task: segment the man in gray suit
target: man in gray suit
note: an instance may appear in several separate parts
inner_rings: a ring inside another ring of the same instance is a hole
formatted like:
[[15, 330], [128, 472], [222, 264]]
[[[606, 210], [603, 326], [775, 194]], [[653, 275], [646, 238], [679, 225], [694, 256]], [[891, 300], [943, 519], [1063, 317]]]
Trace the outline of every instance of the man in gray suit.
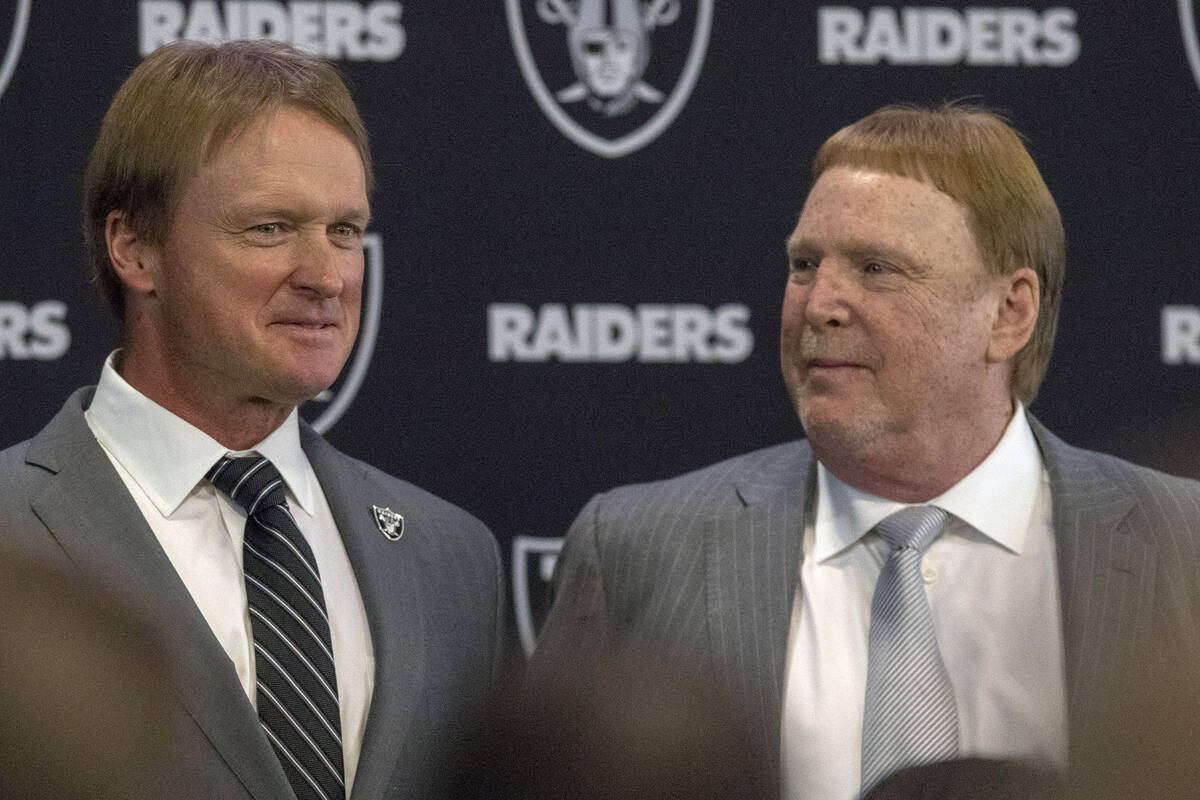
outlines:
[[337, 451], [297, 417], [297, 406], [331, 385], [350, 353], [358, 329], [372, 173], [365, 132], [346, 87], [330, 64], [282, 45], [262, 42], [214, 46], [180, 42], [148, 56], [119, 90], [104, 120], [85, 178], [85, 229], [94, 275], [123, 324], [123, 347], [108, 358], [97, 387], [79, 390], [39, 435], [0, 454], [0, 553], [68, 568], [144, 617], [180, 674], [152, 714], [174, 733], [168, 753], [144, 780], [147, 798], [399, 798], [436, 796], [432, 787], [465, 719], [473, 716], [493, 685], [500, 663], [503, 610], [499, 554], [488, 529], [464, 511]]
[[[1055, 203], [1015, 131], [985, 110], [953, 106], [936, 109], [887, 107], [834, 134], [815, 157], [813, 187], [786, 248], [789, 266], [781, 323], [781, 368], [807, 439], [753, 452], [671, 480], [621, 488], [595, 497], [574, 522], [559, 561], [555, 600], [531, 667], [536, 681], [590, 648], [646, 650], [682, 670], [712, 676], [736, 700], [784, 798], [851, 800], [894, 768], [953, 757], [1028, 758], [1064, 767], [1075, 760], [1103, 714], [1101, 700], [1146, 661], [1200, 653], [1197, 584], [1200, 580], [1200, 485], [1068, 446], [1027, 413], [1050, 358], [1065, 264], [1063, 231]], [[933, 533], [918, 545], [902, 542], [892, 527], [917, 515]], [[897, 603], [911, 614], [898, 624]]]

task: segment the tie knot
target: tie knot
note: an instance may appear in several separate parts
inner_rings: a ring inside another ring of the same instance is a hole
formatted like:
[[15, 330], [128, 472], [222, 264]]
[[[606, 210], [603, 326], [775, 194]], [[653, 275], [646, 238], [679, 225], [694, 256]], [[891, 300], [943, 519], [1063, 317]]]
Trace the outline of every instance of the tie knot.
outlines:
[[939, 534], [949, 518], [949, 514], [942, 509], [932, 506], [910, 506], [893, 513], [878, 524], [876, 529], [882, 538], [895, 550], [909, 548], [923, 553]]
[[276, 467], [265, 457], [257, 455], [245, 457], [225, 457], [218, 461], [205, 477], [219, 490], [225, 494], [250, 517], [264, 509], [286, 504], [282, 478]]

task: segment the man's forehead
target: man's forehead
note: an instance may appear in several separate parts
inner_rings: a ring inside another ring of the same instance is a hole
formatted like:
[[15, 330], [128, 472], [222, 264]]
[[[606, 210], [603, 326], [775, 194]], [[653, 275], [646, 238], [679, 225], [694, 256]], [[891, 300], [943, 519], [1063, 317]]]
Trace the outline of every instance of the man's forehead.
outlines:
[[212, 131], [201, 149], [203, 156], [197, 161], [193, 175], [215, 162], [229, 158], [231, 154], [252, 160], [265, 154], [275, 145], [276, 152], [285, 154], [295, 149], [291, 145], [300, 137], [308, 137], [319, 133], [334, 134], [358, 154], [358, 163], [365, 173], [364, 157], [353, 138], [338, 126], [310, 109], [287, 104], [261, 112], [248, 118]]
[[822, 173], [808, 193], [798, 221], [798, 230], [816, 204], [821, 214], [870, 209], [872, 213], [861, 217], [858, 221], [867, 224], [880, 218], [898, 219], [936, 214], [967, 220], [970, 215], [966, 206], [928, 180], [894, 172], [855, 166], [835, 166]]
[[226, 165], [239, 169], [254, 169], [292, 161], [299, 163], [310, 157], [312, 147], [317, 147], [348, 162], [352, 153], [355, 172], [366, 177], [361, 154], [352, 139], [335, 126], [313, 113], [300, 109], [285, 108], [273, 113], [260, 115], [233, 131], [199, 166], [198, 171]]
[[850, 257], [892, 257], [909, 262], [919, 262], [927, 253], [955, 251], [978, 254], [978, 245], [967, 210], [962, 204], [933, 185], [917, 179], [882, 171], [838, 166], [825, 171], [811, 190], [796, 226], [784, 244], [789, 257], [812, 256], [835, 250]]
[[180, 206], [193, 212], [211, 214], [228, 224], [254, 222], [254, 218], [333, 219], [364, 225], [371, 219], [362, 160], [351, 139], [313, 115], [306, 114], [278, 126], [279, 117], [260, 116], [224, 144], [215, 155], [185, 180], [179, 195]]

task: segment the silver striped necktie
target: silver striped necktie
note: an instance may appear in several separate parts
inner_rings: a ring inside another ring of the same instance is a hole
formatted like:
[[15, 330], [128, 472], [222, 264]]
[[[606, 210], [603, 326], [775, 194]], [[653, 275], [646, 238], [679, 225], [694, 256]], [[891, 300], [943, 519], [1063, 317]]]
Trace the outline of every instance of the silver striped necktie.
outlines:
[[903, 767], [955, 758], [958, 748], [958, 717], [953, 690], [939, 649], [921, 572], [921, 561], [926, 549], [940, 534], [950, 515], [933, 506], [914, 506], [900, 510], [879, 523], [876, 530], [892, 549], [878, 578], [872, 604], [868, 648], [868, 664], [862, 738], [862, 792], [863, 796], [881, 779]]
[[345, 789], [339, 706], [328, 619], [316, 562], [287, 505], [281, 475], [268, 459], [261, 456], [223, 458], [205, 476], [247, 514], [243, 554], [245, 580], [254, 642], [258, 713], [261, 724], [299, 800], [345, 800]]

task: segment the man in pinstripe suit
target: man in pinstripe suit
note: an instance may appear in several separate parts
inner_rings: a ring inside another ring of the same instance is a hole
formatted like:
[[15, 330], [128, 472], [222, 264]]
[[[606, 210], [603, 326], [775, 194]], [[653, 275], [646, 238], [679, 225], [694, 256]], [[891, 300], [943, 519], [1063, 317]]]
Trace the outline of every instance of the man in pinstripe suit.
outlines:
[[949, 513], [949, 522], [920, 562], [937, 641], [957, 707], [958, 755], [1034, 759], [1065, 767], [1077, 757], [1103, 714], [1101, 700], [1143, 662], [1165, 653], [1200, 654], [1196, 582], [1200, 576], [1200, 485], [1068, 446], [1027, 413], [1050, 357], [1064, 272], [1064, 236], [1055, 203], [1019, 138], [1001, 119], [981, 109], [950, 106], [937, 109], [886, 107], [833, 135], [815, 157], [813, 186], [787, 248], [789, 268], [781, 321], [781, 369], [807, 438], [735, 458], [671, 480], [617, 489], [593, 498], [571, 528], [556, 577], [557, 596], [531, 667], [539, 678], [593, 648], [646, 650], [682, 670], [711, 676], [738, 702], [784, 798], [847, 800], [858, 796], [871, 598], [888, 549], [874, 528], [905, 505], [933, 505]]

